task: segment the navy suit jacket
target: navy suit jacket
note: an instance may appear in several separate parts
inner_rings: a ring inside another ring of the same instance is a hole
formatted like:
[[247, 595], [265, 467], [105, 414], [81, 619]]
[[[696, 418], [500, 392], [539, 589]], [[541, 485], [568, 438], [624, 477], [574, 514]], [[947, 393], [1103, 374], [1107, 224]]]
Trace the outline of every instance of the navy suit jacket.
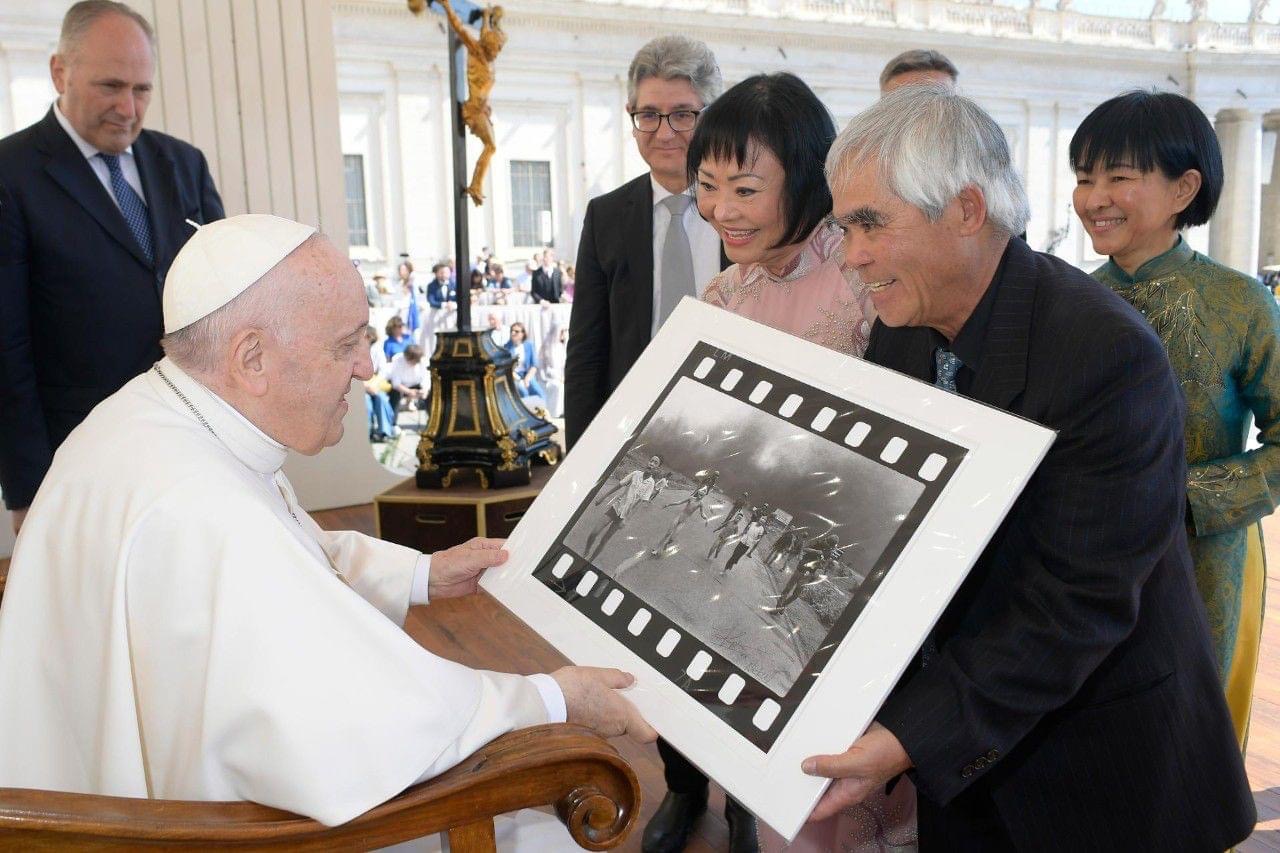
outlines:
[[9, 508], [27, 507], [51, 462], [53, 452], [96, 404], [158, 360], [163, 329], [161, 297], [165, 276], [176, 253], [193, 231], [184, 219], [205, 223], [225, 215], [202, 153], [193, 146], [161, 133], [143, 130], [133, 146], [154, 235], [154, 261], [148, 263], [115, 203], [51, 111], [39, 122], [0, 141], [0, 487]]
[[[920, 796], [941, 809], [962, 793], [988, 798], [1019, 850], [1224, 850], [1247, 836], [1255, 822], [1254, 805], [1212, 658], [1205, 613], [1194, 583], [1184, 524], [1186, 477], [1181, 393], [1160, 341], [1143, 318], [1119, 297], [1080, 271], [1015, 239], [1011, 241], [970, 392], [971, 398], [1046, 425], [1059, 433], [1049, 453], [935, 628], [936, 658], [907, 672], [877, 717], [908, 750]], [[866, 359], [930, 382], [938, 333], [926, 328], [889, 328], [876, 323]], [[946, 849], [948, 840], [921, 837], [922, 849]]]
[[[579, 242], [565, 373], [565, 416], [566, 444], [571, 448], [651, 340], [653, 314], [653, 197], [651, 175], [647, 173], [589, 202]], [[722, 249], [720, 266], [722, 270], [730, 264]]]
[[429, 306], [433, 308], [442, 308], [446, 302], [456, 302], [456, 286], [451, 282], [444, 284], [433, 278], [428, 284], [426, 290], [426, 296]]

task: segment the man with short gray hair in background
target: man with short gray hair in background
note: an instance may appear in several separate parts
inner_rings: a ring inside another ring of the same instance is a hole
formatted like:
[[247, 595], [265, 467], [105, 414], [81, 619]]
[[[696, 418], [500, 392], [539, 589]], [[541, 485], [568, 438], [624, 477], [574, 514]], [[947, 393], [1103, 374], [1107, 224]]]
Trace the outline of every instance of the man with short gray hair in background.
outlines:
[[1183, 401], [1163, 346], [1145, 319], [1109, 289], [1057, 257], [1032, 251], [1016, 234], [1024, 228], [1030, 206], [999, 125], [975, 103], [937, 84], [901, 87], [852, 119], [827, 155], [835, 224], [845, 233], [844, 257], [871, 291], [878, 317], [864, 358], [943, 389], [1044, 425], [1056, 432], [1056, 441], [866, 732], [844, 754], [806, 758], [804, 772], [836, 779], [812, 814], [815, 820], [839, 813], [909, 770], [917, 789], [920, 851], [1222, 851], [1246, 838], [1255, 822], [1255, 808], [1217, 673], [1187, 547]]
[[223, 208], [202, 152], [185, 142], [142, 126], [152, 94], [156, 55], [154, 35], [148, 21], [125, 4], [106, 0], [83, 0], [67, 10], [49, 70], [58, 98], [42, 120], [0, 141], [0, 487], [17, 529], [60, 444], [96, 405], [160, 358], [161, 296], [170, 263], [193, 231], [186, 220], [204, 223], [223, 218]]
[[903, 86], [921, 83], [937, 83], [953, 87], [958, 79], [959, 73], [957, 68], [948, 58], [938, 51], [930, 49], [911, 49], [901, 53], [889, 61], [884, 68], [879, 79], [880, 92], [882, 97]]
[[[700, 114], [722, 91], [723, 82], [716, 58], [706, 44], [679, 34], [649, 40], [635, 55], [629, 68], [627, 110], [638, 151], [651, 171], [589, 202], [579, 240], [574, 295], [565, 370], [566, 442], [571, 449], [683, 295], [698, 298], [711, 279], [728, 264], [715, 230], [698, 214], [690, 187], [686, 161], [687, 147]], [[669, 791], [645, 830], [642, 849], [647, 853], [683, 850], [707, 804], [708, 779], [669, 745], [659, 740]], [[757, 850], [755, 819], [733, 800], [726, 801], [731, 851]]]

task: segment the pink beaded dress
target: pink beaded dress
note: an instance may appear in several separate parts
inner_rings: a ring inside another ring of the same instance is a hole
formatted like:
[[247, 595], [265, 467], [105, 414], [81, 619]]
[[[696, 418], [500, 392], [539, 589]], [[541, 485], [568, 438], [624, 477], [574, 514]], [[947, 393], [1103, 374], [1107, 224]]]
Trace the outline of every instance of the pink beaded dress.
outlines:
[[782, 275], [775, 275], [760, 264], [734, 264], [717, 275], [708, 285], [702, 297], [704, 301], [774, 328], [791, 333], [840, 352], [860, 356], [865, 351], [875, 313], [868, 292], [854, 271], [844, 268], [840, 233], [822, 224], [812, 233]]
[[[844, 266], [841, 235], [824, 224], [817, 227], [781, 276], [775, 275], [759, 264], [734, 264], [715, 277], [706, 288], [702, 300], [758, 322], [847, 354], [861, 356], [868, 345], [870, 330], [876, 314], [868, 292], [855, 271]], [[916, 850], [915, 789], [904, 777], [887, 797], [880, 793], [826, 821], [808, 824], [791, 845], [765, 826], [760, 827], [761, 850], [767, 853], [871, 853], [903, 853]], [[850, 732], [851, 741], [860, 733]]]

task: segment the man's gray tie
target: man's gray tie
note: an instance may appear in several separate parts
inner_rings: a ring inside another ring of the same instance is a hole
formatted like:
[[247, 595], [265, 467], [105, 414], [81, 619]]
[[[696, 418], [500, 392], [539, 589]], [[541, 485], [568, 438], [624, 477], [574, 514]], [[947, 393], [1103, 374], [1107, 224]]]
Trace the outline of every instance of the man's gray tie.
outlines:
[[663, 246], [661, 266], [659, 315], [657, 319], [659, 325], [665, 321], [683, 296], [696, 296], [692, 255], [688, 237], [683, 221], [683, 215], [693, 200], [690, 195], [682, 193], [668, 197], [661, 202], [671, 214]]
[[938, 347], [935, 351], [935, 360], [936, 372], [935, 385], [949, 392], [958, 393], [956, 378], [958, 370], [963, 364], [954, 353], [943, 347]]
[[148, 262], [154, 262], [154, 246], [151, 224], [145, 204], [123, 176], [118, 155], [99, 153], [98, 155], [107, 166], [109, 174], [112, 192], [131, 232]]

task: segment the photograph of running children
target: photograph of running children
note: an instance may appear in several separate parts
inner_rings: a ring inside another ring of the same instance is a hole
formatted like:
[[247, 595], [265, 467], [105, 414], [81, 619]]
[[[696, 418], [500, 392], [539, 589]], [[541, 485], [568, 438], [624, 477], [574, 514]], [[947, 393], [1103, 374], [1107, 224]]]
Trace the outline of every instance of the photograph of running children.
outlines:
[[926, 489], [923, 483], [835, 442], [693, 379], [682, 376], [626, 448], [562, 540], [567, 547], [778, 696], [786, 696]]

